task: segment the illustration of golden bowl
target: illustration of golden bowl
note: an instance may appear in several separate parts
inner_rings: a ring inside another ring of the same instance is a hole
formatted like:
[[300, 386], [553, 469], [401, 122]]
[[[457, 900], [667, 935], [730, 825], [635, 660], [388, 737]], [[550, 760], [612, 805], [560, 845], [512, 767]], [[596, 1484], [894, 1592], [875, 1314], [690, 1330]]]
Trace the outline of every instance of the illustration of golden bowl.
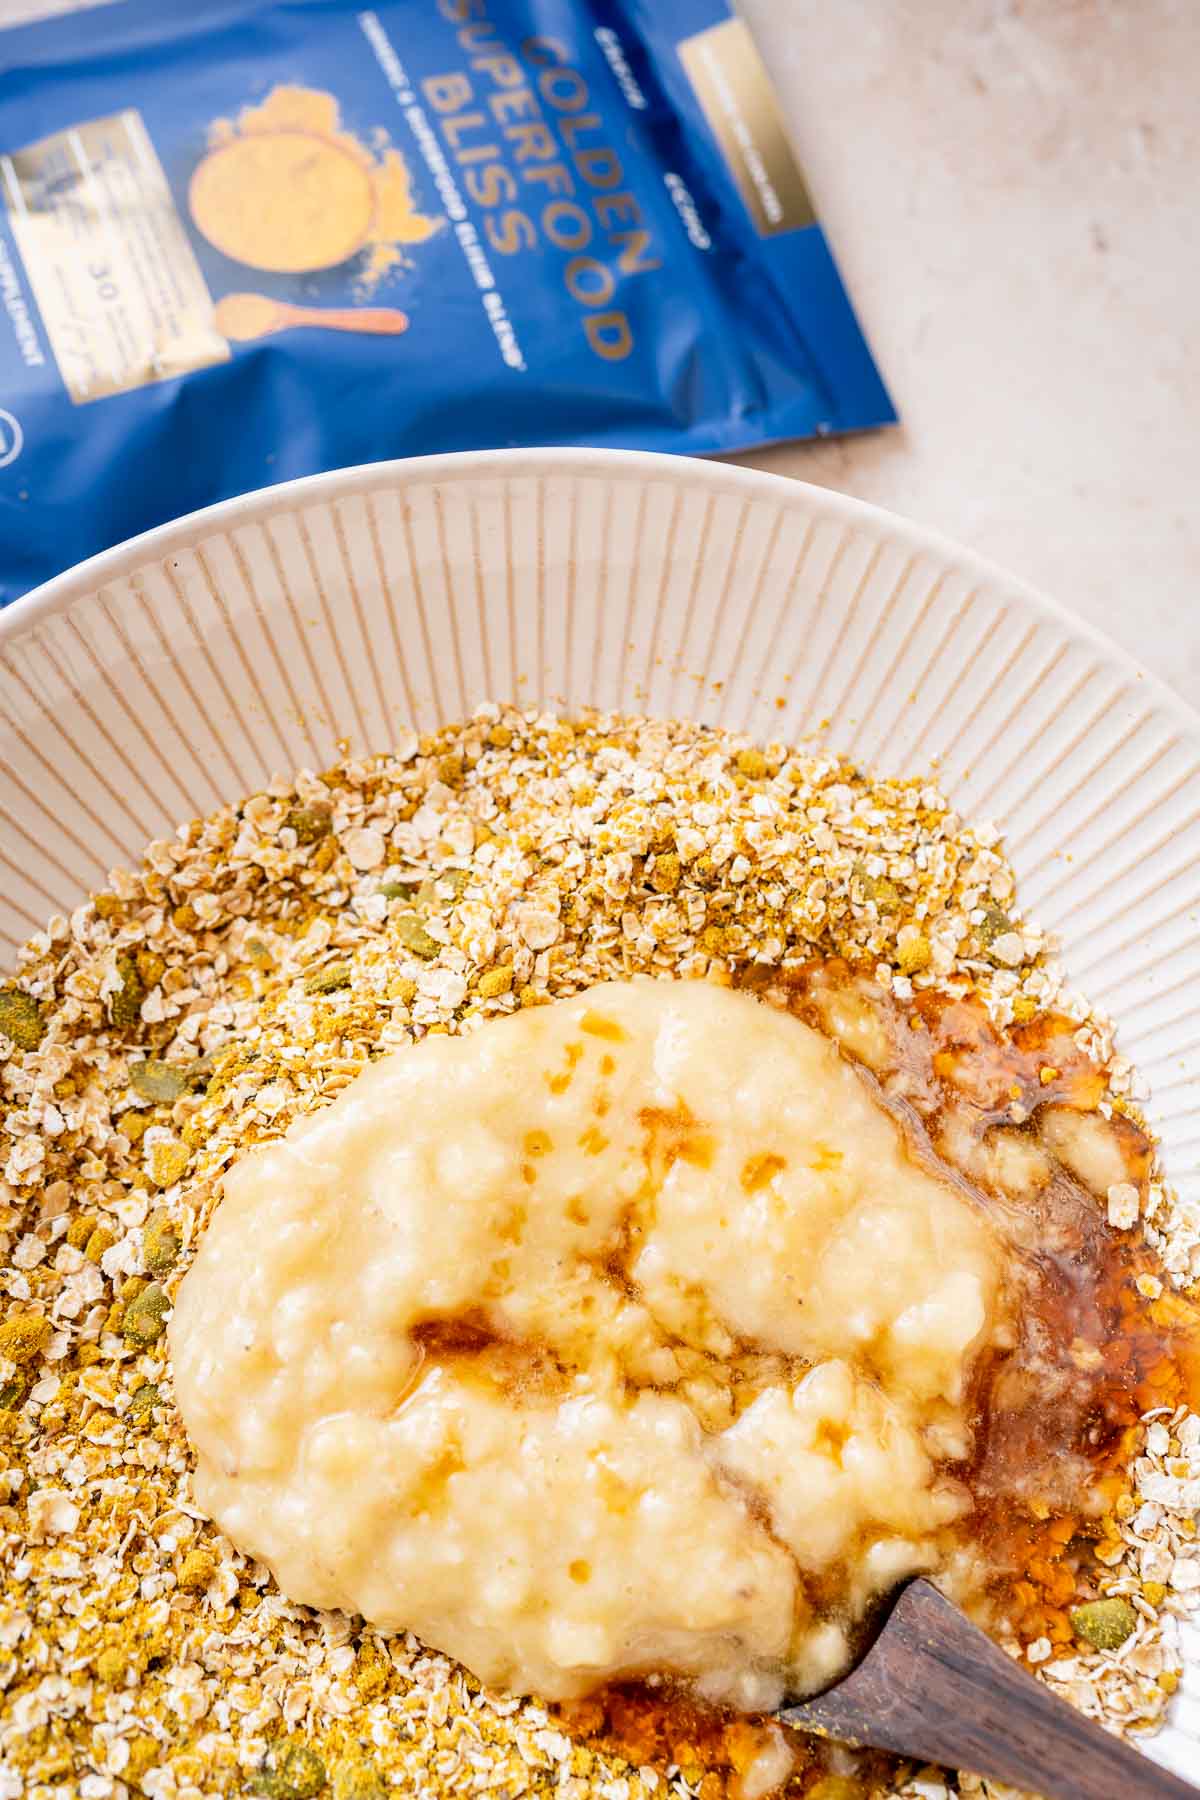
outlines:
[[189, 188], [189, 206], [198, 230], [224, 255], [252, 268], [277, 273], [303, 273], [334, 267], [358, 253], [368, 242], [375, 219], [376, 193], [370, 167], [332, 138], [311, 132], [285, 129], [236, 136], [208, 153], [195, 169]]

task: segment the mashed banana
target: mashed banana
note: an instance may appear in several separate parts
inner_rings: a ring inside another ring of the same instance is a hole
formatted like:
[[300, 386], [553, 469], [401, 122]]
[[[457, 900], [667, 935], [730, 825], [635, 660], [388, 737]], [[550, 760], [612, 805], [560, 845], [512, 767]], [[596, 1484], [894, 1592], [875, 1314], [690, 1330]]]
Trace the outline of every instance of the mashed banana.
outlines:
[[608, 984], [457, 1037], [430, 1037], [371, 1066], [334, 1103], [235, 1166], [169, 1324], [177, 1394], [197, 1455], [196, 1496], [240, 1547], [268, 1562], [289, 1597], [413, 1631], [493, 1684], [565, 1699], [636, 1672], [673, 1671], [710, 1699], [756, 1709], [829, 1680], [848, 1658], [848, 1634], [874, 1593], [937, 1559], [939, 1537], [968, 1505], [952, 1467], [971, 1447], [964, 1381], [974, 1356], [1003, 1323], [1001, 1250], [970, 1200], [911, 1161], [896, 1126], [825, 1036], [765, 1003], [709, 984], [663, 981]]

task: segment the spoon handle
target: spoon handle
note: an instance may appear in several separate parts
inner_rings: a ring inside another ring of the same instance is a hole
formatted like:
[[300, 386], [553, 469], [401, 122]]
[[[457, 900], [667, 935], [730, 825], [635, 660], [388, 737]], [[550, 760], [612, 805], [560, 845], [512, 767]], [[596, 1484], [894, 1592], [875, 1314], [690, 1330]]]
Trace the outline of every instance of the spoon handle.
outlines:
[[1059, 1800], [1197, 1800], [1200, 1790], [1161, 1768], [1090, 1721], [1033, 1678], [924, 1579], [916, 1579], [902, 1590], [881, 1633], [856, 1669], [823, 1696], [780, 1712], [784, 1724], [995, 1779]]
[[398, 309], [387, 307], [365, 308], [311, 308], [287, 304], [283, 309], [286, 323], [344, 331], [391, 335], [402, 333], [409, 324], [407, 315]]

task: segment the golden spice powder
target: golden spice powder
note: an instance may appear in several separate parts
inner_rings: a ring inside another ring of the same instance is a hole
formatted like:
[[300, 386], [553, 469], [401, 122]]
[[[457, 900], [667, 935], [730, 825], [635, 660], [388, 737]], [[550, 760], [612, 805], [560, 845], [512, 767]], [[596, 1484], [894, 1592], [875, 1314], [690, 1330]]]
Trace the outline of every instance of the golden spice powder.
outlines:
[[400, 246], [424, 242], [442, 223], [415, 210], [407, 163], [379, 131], [374, 150], [342, 126], [338, 102], [331, 93], [299, 86], [279, 85], [258, 105], [245, 108], [235, 119], [216, 120], [210, 133], [210, 151], [193, 173], [188, 202], [197, 227], [219, 252], [250, 267], [273, 273], [304, 273], [333, 268], [362, 253], [361, 292], [370, 292], [386, 272], [404, 261]]

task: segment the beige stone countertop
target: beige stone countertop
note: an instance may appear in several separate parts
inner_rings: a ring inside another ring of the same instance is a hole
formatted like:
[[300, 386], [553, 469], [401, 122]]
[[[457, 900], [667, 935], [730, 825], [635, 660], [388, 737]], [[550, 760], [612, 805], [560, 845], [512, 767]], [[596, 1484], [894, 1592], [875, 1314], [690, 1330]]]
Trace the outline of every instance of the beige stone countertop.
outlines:
[[1091, 619], [1194, 701], [1200, 694], [1200, 137], [1200, 5], [1190, 0], [772, 0], [742, 1], [781, 94], [806, 173], [850, 291], [904, 423], [899, 429], [815, 446], [784, 446], [747, 460], [838, 488], [918, 519], [972, 546]]

